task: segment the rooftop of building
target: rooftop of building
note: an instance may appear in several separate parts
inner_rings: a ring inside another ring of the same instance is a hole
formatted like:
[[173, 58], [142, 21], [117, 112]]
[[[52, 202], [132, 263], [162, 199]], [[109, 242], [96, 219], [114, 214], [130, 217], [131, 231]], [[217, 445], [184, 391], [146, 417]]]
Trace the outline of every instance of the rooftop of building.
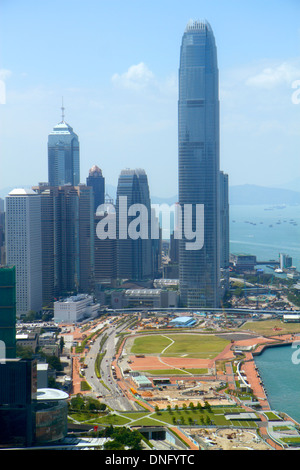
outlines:
[[15, 188], [7, 195], [10, 196], [22, 196], [37, 195], [37, 193], [33, 190], [29, 188]]
[[204, 19], [202, 20], [196, 20], [190, 19], [187, 24], [186, 27], [185, 31], [187, 32], [192, 31], [202, 31], [206, 29], [211, 30], [211, 27], [208, 21]]
[[189, 317], [181, 316], [182, 317], [177, 317], [171, 320], [170, 323], [188, 323], [194, 320], [194, 318], [193, 317]]
[[69, 395], [61, 390], [48, 388], [42, 388], [37, 390], [36, 395], [36, 399], [40, 401], [50, 401], [65, 400], [69, 398]]
[[70, 134], [68, 133], [73, 133], [73, 128], [67, 123], [64, 121], [62, 121], [55, 126], [54, 125], [53, 131], [50, 132], [49, 135], [57, 134], [57, 133], [61, 134], [64, 133]]
[[91, 299], [92, 297], [91, 295], [87, 294], [79, 294], [72, 296], [61, 299], [57, 302], [68, 303], [70, 303], [77, 302], [88, 299]]
[[150, 295], [156, 295], [161, 293], [162, 291], [162, 289], [127, 289], [125, 292], [126, 295], [131, 296]]
[[102, 171], [97, 165], [93, 165], [89, 171], [89, 176], [100, 176], [98, 175], [102, 176]]

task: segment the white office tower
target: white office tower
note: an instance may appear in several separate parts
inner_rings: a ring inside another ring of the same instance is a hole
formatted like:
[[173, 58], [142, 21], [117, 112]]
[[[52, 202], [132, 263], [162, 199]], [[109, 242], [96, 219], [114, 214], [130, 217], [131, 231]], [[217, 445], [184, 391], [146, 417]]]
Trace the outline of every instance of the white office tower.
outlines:
[[42, 310], [42, 258], [41, 253], [42, 249], [41, 244], [41, 204], [40, 195], [30, 189], [13, 189], [6, 198], [6, 247], [7, 265], [12, 266], [16, 266], [16, 306], [17, 316], [25, 314], [31, 310], [38, 312]]

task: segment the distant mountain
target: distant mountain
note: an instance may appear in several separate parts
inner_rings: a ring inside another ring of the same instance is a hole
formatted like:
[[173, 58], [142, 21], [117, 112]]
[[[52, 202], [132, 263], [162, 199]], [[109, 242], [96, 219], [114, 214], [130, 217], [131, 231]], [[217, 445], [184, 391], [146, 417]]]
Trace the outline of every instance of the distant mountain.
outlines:
[[287, 183], [282, 185], [278, 186], [279, 188], [292, 190], [298, 192], [300, 192], [300, 177], [298, 177]]
[[0, 191], [0, 198], [4, 198], [3, 199], [8, 195], [10, 191], [14, 189], [13, 187], [8, 187], [4, 188], [1, 188]]
[[278, 204], [300, 204], [300, 192], [287, 189], [262, 187], [260, 186], [246, 184], [244, 185], [231, 186], [229, 189], [229, 201], [231, 205], [264, 205], [269, 204], [273, 205]]
[[[284, 189], [283, 187], [279, 188], [271, 188], [248, 184], [242, 185], [230, 186], [229, 191], [229, 203], [232, 205], [264, 205], [268, 204], [272, 205], [281, 204], [300, 204], [300, 183], [299, 186], [299, 190]], [[178, 194], [171, 197], [162, 197], [151, 195], [151, 200], [152, 204], [166, 204], [171, 206], [178, 201]], [[116, 196], [116, 187], [108, 184], [106, 187], [106, 192], [115, 202]], [[0, 188], [0, 198], [4, 199], [13, 188], [14, 187]], [[296, 179], [294, 182], [294, 187], [298, 187]]]

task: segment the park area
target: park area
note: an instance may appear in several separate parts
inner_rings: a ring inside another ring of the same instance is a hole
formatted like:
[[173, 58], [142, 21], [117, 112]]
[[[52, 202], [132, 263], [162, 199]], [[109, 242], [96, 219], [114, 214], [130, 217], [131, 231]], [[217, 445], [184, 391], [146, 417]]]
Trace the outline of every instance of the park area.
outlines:
[[137, 355], [145, 354], [156, 355], [162, 355], [165, 357], [170, 357], [208, 359], [214, 359], [229, 343], [229, 341], [213, 335], [197, 334], [173, 334], [169, 335], [159, 334], [155, 334], [151, 335], [136, 337], [131, 348], [131, 353]]
[[239, 329], [242, 331], [252, 331], [257, 334], [267, 336], [272, 336], [280, 334], [282, 335], [287, 334], [300, 334], [300, 323], [294, 323], [284, 322], [279, 319], [274, 319], [272, 320], [248, 321]]
[[215, 334], [187, 333], [171, 333], [143, 334], [132, 336], [127, 338], [123, 352], [125, 357], [129, 360], [131, 370], [158, 375], [168, 372], [173, 375], [206, 374], [215, 368], [215, 360], [224, 357], [228, 354], [232, 357], [232, 352], [230, 351], [231, 341]]

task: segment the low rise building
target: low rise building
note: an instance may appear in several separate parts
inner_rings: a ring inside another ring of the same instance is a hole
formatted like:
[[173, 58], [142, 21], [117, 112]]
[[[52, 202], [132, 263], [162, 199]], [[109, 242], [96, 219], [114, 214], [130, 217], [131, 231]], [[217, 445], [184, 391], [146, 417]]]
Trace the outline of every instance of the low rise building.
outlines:
[[178, 292], [174, 290], [169, 290], [157, 288], [155, 289], [148, 289], [127, 289], [122, 292], [118, 291], [111, 294], [111, 306], [114, 308], [137, 308], [135, 309], [144, 308], [176, 308], [178, 305]]
[[35, 332], [25, 331], [23, 331], [16, 334], [16, 342], [17, 346], [20, 346], [24, 348], [30, 348], [34, 352], [36, 351], [38, 344], [38, 334]]
[[182, 317], [177, 317], [173, 319], [169, 322], [169, 326], [181, 328], [184, 327], [190, 327], [195, 325], [196, 324], [196, 320], [192, 317], [186, 316], [180, 316]]
[[75, 323], [83, 321], [84, 319], [96, 317], [99, 314], [100, 304], [95, 304], [92, 296], [87, 294], [78, 294], [80, 295], [73, 296], [54, 302], [54, 322], [59, 323]]

